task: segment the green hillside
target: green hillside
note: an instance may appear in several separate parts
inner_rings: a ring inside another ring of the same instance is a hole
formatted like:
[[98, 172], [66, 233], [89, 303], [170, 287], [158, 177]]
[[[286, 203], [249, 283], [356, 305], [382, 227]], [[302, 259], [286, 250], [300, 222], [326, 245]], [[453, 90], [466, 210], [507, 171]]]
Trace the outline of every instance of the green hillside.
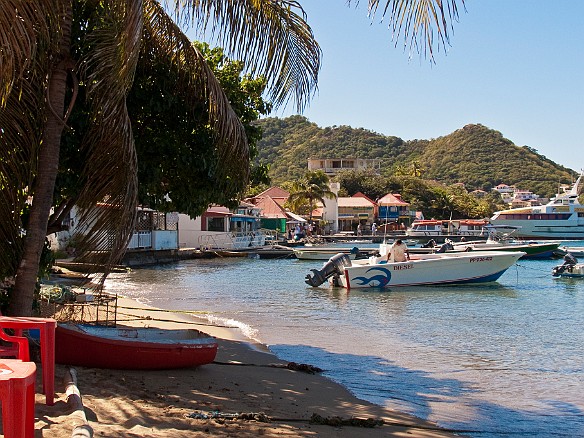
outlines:
[[516, 146], [499, 132], [480, 125], [468, 125], [446, 136], [434, 139], [405, 141], [398, 137], [387, 136], [364, 129], [346, 126], [320, 127], [301, 116], [292, 116], [287, 118], [269, 118], [258, 121], [264, 132], [263, 138], [258, 145], [259, 159], [271, 165], [270, 174], [274, 184], [296, 180], [306, 172], [308, 158], [377, 158], [382, 160], [382, 172], [384, 176], [393, 176], [399, 169], [410, 168], [414, 162], [419, 167], [423, 179], [434, 180], [448, 185], [463, 182], [468, 190], [481, 189], [487, 191], [501, 183], [529, 190], [541, 196], [550, 196], [556, 193], [559, 183], [570, 184], [578, 174], [574, 171], [557, 164], [528, 147]]

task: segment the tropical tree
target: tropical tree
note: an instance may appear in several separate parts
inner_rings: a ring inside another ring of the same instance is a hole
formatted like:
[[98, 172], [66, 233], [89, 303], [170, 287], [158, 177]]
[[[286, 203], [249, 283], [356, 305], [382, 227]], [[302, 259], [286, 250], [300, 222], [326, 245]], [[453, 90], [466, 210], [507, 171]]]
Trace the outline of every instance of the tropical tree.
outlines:
[[[156, 54], [181, 76], [181, 88], [176, 90], [196, 107], [203, 102], [208, 111], [218, 159], [217, 178], [226, 188], [233, 189], [246, 184], [249, 175], [248, 152], [245, 131], [200, 52], [190, 42], [178, 25], [192, 25], [210, 32], [234, 57], [243, 61], [253, 76], [266, 76], [268, 96], [276, 107], [294, 101], [299, 110], [303, 109], [315, 90], [320, 63], [320, 51], [301, 7], [295, 0], [181, 1], [162, 3], [154, 0], [4, 0], [0, 12], [0, 137], [0, 247], [1, 275], [15, 278], [9, 313], [27, 315], [31, 311], [39, 264], [47, 233], [60, 157], [63, 132], [73, 114], [80, 84], [86, 87], [85, 96], [90, 112], [88, 128], [76, 151], [83, 168], [76, 204], [81, 210], [80, 227], [86, 229], [81, 247], [84, 253], [98, 256], [106, 271], [122, 257], [134, 227], [137, 187], [137, 161], [126, 98], [132, 85], [140, 53]], [[410, 46], [433, 59], [433, 28], [438, 32], [438, 45], [448, 42], [447, 19], [457, 17], [456, 0], [387, 0], [382, 16], [388, 16], [395, 36], [403, 33]], [[380, 0], [369, 0], [369, 11], [374, 16]], [[64, 211], [58, 206], [53, 213], [58, 217]], [[172, 11], [175, 22], [166, 11]]]
[[[85, 253], [103, 256], [99, 261], [108, 268], [121, 258], [134, 228], [137, 187], [137, 160], [125, 99], [132, 84], [140, 52], [154, 53], [181, 76], [181, 88], [176, 90], [196, 107], [202, 103], [208, 109], [218, 160], [218, 179], [224, 187], [246, 186], [249, 168], [246, 163], [249, 151], [244, 130], [203, 56], [176, 24], [208, 26], [223, 30], [220, 34], [224, 44], [256, 74], [267, 78], [270, 99], [278, 106], [292, 99], [301, 111], [315, 89], [320, 62], [320, 50], [305, 19], [304, 12], [296, 2], [243, 0], [236, 2], [176, 2], [173, 7], [175, 23], [159, 2], [152, 0], [114, 0], [103, 2], [88, 0], [57, 0], [51, 1], [5, 0], [0, 13], [2, 58], [0, 65], [0, 171], [2, 238], [0, 252], [8, 267], [2, 273], [16, 277], [9, 312], [15, 314], [30, 315], [40, 259], [45, 242], [59, 162], [62, 134], [73, 111], [80, 83], [86, 86], [87, 105], [91, 108], [89, 128], [76, 152], [84, 164], [81, 189], [75, 203], [82, 211], [79, 228], [86, 229], [81, 247]], [[95, 208], [98, 202], [107, 204], [108, 208]], [[22, 215], [28, 209], [28, 218]]]
[[287, 202], [292, 206], [300, 204], [301, 205], [307, 205], [308, 207], [309, 220], [312, 221], [312, 214], [314, 209], [317, 208], [317, 203], [319, 202], [323, 204], [325, 203], [325, 198], [334, 199], [336, 198], [336, 194], [329, 189], [329, 177], [321, 170], [317, 170], [315, 171], [308, 171], [305, 175], [303, 179], [294, 184]]

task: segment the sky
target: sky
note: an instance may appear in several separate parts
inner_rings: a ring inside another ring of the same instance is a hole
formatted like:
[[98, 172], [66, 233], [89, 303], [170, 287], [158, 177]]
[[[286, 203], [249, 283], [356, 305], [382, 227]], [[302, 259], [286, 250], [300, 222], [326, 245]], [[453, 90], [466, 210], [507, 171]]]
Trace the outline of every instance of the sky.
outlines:
[[[367, 0], [361, 0], [359, 7], [347, 7], [345, 0], [300, 0], [323, 54], [317, 92], [302, 115], [321, 127], [347, 125], [409, 140], [414, 139], [431, 139], [446, 135], [468, 124], [480, 124], [497, 131], [518, 146], [529, 146], [553, 161], [576, 171], [584, 168], [584, 53], [583, 35], [584, 0], [465, 0], [466, 12], [461, 9], [447, 48], [435, 54], [435, 63], [403, 49], [403, 38], [396, 47], [386, 23], [380, 22], [381, 15], [372, 20], [367, 17]], [[285, 117], [297, 112], [290, 106], [273, 112], [270, 116]]]

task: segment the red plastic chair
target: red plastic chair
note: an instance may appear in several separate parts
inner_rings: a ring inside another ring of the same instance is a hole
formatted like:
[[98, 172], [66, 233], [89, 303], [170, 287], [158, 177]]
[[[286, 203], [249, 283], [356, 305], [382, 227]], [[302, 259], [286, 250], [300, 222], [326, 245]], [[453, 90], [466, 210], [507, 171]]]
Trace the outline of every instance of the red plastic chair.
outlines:
[[51, 318], [23, 317], [16, 317], [0, 316], [0, 332], [4, 329], [13, 329], [16, 337], [22, 337], [23, 330], [38, 329], [40, 334], [43, 392], [45, 395], [47, 405], [54, 405], [54, 387], [55, 353], [55, 332], [57, 321]]
[[5, 438], [32, 438], [34, 435], [34, 422], [36, 366], [33, 362], [24, 362], [20, 360], [12, 359], [0, 359], [0, 397], [2, 413], [3, 432]]
[[13, 344], [8, 346], [6, 345], [0, 345], [0, 358], [11, 357], [19, 359], [23, 361], [30, 361], [30, 354], [28, 340], [27, 338], [19, 336], [12, 336], [7, 334], [4, 330], [0, 328], [0, 339], [4, 341]]

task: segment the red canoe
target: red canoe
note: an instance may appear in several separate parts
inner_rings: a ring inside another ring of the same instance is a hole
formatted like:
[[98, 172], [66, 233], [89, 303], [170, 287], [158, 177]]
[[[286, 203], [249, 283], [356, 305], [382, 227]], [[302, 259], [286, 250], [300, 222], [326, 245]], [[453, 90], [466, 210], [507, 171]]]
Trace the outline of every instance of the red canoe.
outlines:
[[56, 331], [55, 352], [56, 362], [61, 364], [112, 369], [167, 369], [192, 367], [210, 363], [215, 359], [218, 346], [216, 339], [200, 331], [191, 329], [177, 330], [169, 330], [156, 328], [104, 327], [100, 326], [69, 324], [58, 324]]

